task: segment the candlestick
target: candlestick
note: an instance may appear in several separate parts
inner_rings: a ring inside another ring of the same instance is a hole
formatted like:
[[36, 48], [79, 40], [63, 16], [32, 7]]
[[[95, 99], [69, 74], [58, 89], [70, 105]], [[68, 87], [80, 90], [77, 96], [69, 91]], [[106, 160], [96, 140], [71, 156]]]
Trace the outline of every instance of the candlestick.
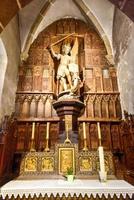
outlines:
[[46, 147], [44, 151], [47, 152], [49, 152], [50, 151], [49, 146], [49, 140], [47, 138], [46, 143]]
[[69, 134], [68, 130], [69, 132], [68, 126], [68, 122], [65, 127], [66, 133], [66, 138], [64, 142], [65, 143], [71, 143], [70, 139], [69, 138]]
[[68, 129], [69, 131], [68, 127], [68, 123], [66, 126], [66, 136], [68, 140]]
[[32, 135], [31, 139], [34, 140], [35, 128], [35, 122], [33, 122], [32, 127]]
[[84, 146], [82, 150], [84, 151], [88, 151], [87, 145], [87, 141], [88, 140], [84, 139]]

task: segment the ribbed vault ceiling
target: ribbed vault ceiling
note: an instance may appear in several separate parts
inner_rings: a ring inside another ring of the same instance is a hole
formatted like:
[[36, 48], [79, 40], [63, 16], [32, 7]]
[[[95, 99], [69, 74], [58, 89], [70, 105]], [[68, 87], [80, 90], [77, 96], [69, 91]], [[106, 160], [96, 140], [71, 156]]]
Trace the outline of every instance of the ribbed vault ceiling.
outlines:
[[[4, 0], [2, 1], [0, 1], [0, 33], [9, 22], [17, 13], [20, 10], [32, 1], [34, 0]], [[111, 2], [123, 12], [132, 20], [134, 21], [134, 0], [108, 0]], [[52, 0], [48, 0], [49, 3]]]
[[34, 0], [4, 0], [0, 1], [0, 33], [9, 22], [18, 12], [18, 11], [24, 7], [32, 1]]

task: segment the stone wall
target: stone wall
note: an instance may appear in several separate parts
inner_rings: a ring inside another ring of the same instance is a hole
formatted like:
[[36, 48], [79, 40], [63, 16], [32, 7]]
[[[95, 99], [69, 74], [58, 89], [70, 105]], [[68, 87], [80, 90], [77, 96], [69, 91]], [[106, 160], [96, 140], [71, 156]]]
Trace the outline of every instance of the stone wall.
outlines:
[[[7, 57], [7, 53], [5, 47], [1, 38], [0, 39], [0, 108], [1, 106], [1, 98], [3, 89], [4, 81], [5, 74], [8, 60]], [[1, 116], [1, 112], [0, 114]]]
[[18, 16], [14, 17], [1, 34], [0, 36], [5, 47], [5, 48], [7, 55], [7, 61], [8, 59], [7, 66], [5, 72], [6, 73], [0, 76], [4, 76], [5, 74], [3, 88], [1, 96], [1, 97], [0, 118], [4, 116], [5, 115], [9, 115], [14, 111], [15, 95], [17, 87], [17, 75], [18, 67], [20, 60], [20, 40], [19, 35]]
[[125, 110], [129, 112], [127, 113], [134, 113], [134, 52], [133, 54], [134, 48], [134, 24], [127, 16], [123, 14], [120, 10], [116, 9], [115, 12], [114, 22], [113, 29], [113, 42], [114, 50], [115, 62], [117, 66], [118, 79], [119, 89], [121, 97], [122, 111]]
[[114, 9], [114, 5], [110, 2], [106, 0], [97, 1], [97, 0], [95, 2], [91, 0], [84, 0], [84, 2], [88, 7], [89, 9], [94, 15], [95, 16], [102, 27], [104, 31], [108, 38], [111, 45], [112, 47], [112, 29], [113, 23]]

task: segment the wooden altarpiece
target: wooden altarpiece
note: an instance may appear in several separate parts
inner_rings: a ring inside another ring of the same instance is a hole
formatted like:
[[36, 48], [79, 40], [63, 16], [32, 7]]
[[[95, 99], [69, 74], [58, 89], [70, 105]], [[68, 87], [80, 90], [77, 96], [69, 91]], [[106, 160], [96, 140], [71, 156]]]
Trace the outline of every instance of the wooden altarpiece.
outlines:
[[[58, 61], [52, 58], [52, 56], [49, 50], [50, 45], [61, 39], [69, 34], [74, 33], [66, 40], [53, 47], [56, 53], [60, 53], [62, 44], [65, 42], [73, 43], [77, 36], [79, 45], [77, 61], [79, 68], [79, 72], [81, 81], [81, 85], [78, 92], [81, 100], [85, 104], [85, 109], [78, 119], [78, 140], [76, 145], [78, 150], [77, 159], [79, 163], [79, 169], [76, 170], [78, 175], [89, 174], [97, 174], [97, 163], [95, 167], [93, 160], [98, 159], [96, 151], [98, 145], [97, 122], [100, 122], [102, 135], [102, 144], [106, 152], [108, 161], [109, 174], [113, 174], [113, 168], [111, 169], [112, 156], [111, 152], [118, 151], [116, 150], [122, 151], [122, 143], [120, 135], [119, 126], [121, 115], [120, 100], [117, 81], [116, 67], [109, 64], [106, 58], [107, 52], [103, 41], [93, 27], [80, 20], [70, 18], [59, 20], [53, 23], [40, 33], [30, 47], [28, 59], [20, 64], [18, 76], [19, 76], [18, 87], [16, 95], [16, 113], [15, 113], [17, 120], [17, 137], [16, 148], [14, 158], [18, 164], [25, 152], [29, 152], [30, 148], [32, 129], [32, 123], [35, 122], [35, 150], [37, 151], [32, 154], [36, 157], [41, 152], [40, 156], [33, 162], [38, 163], [40, 159], [47, 159], [48, 156], [53, 163], [47, 173], [54, 173], [55, 161], [55, 150], [61, 141], [58, 139], [64, 137], [64, 128], [59, 122], [59, 118], [52, 104], [56, 101], [57, 87], [57, 73]], [[50, 152], [45, 153], [44, 151], [46, 146], [46, 130], [48, 121], [50, 124], [50, 135], [49, 144]], [[84, 142], [83, 135], [83, 122], [86, 122], [86, 131], [88, 151], [84, 153], [82, 150]], [[122, 171], [119, 171], [120, 162], [115, 156], [114, 161], [115, 171], [116, 175], [120, 174], [122, 177]], [[38, 167], [35, 163], [34, 171]], [[75, 144], [75, 140], [71, 142]], [[13, 168], [17, 169], [16, 166]]]

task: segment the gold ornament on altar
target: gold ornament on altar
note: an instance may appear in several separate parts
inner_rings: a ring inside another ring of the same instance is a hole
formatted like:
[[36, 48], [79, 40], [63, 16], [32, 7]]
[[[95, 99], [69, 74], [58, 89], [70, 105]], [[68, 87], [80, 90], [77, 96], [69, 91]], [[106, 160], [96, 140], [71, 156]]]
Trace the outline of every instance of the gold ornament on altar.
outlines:
[[71, 143], [70, 139], [69, 138], [69, 134], [68, 123], [66, 124], [65, 122], [66, 132], [66, 138], [64, 142], [65, 143]]
[[90, 158], [80, 158], [80, 170], [81, 172], [88, 171], [92, 171], [92, 167], [91, 160]]
[[34, 171], [33, 172], [37, 170], [37, 157], [27, 157], [25, 161], [25, 169], [24, 170], [28, 172], [32, 171], [30, 172]]
[[44, 157], [46, 158], [42, 158], [41, 165], [41, 171], [51, 172], [54, 171], [54, 159], [50, 157]]
[[74, 155], [74, 148], [70, 148], [64, 147], [66, 148], [59, 148], [59, 174], [65, 174], [67, 173], [67, 169], [70, 168], [74, 169], [73, 170], [73, 175], [75, 171]]

